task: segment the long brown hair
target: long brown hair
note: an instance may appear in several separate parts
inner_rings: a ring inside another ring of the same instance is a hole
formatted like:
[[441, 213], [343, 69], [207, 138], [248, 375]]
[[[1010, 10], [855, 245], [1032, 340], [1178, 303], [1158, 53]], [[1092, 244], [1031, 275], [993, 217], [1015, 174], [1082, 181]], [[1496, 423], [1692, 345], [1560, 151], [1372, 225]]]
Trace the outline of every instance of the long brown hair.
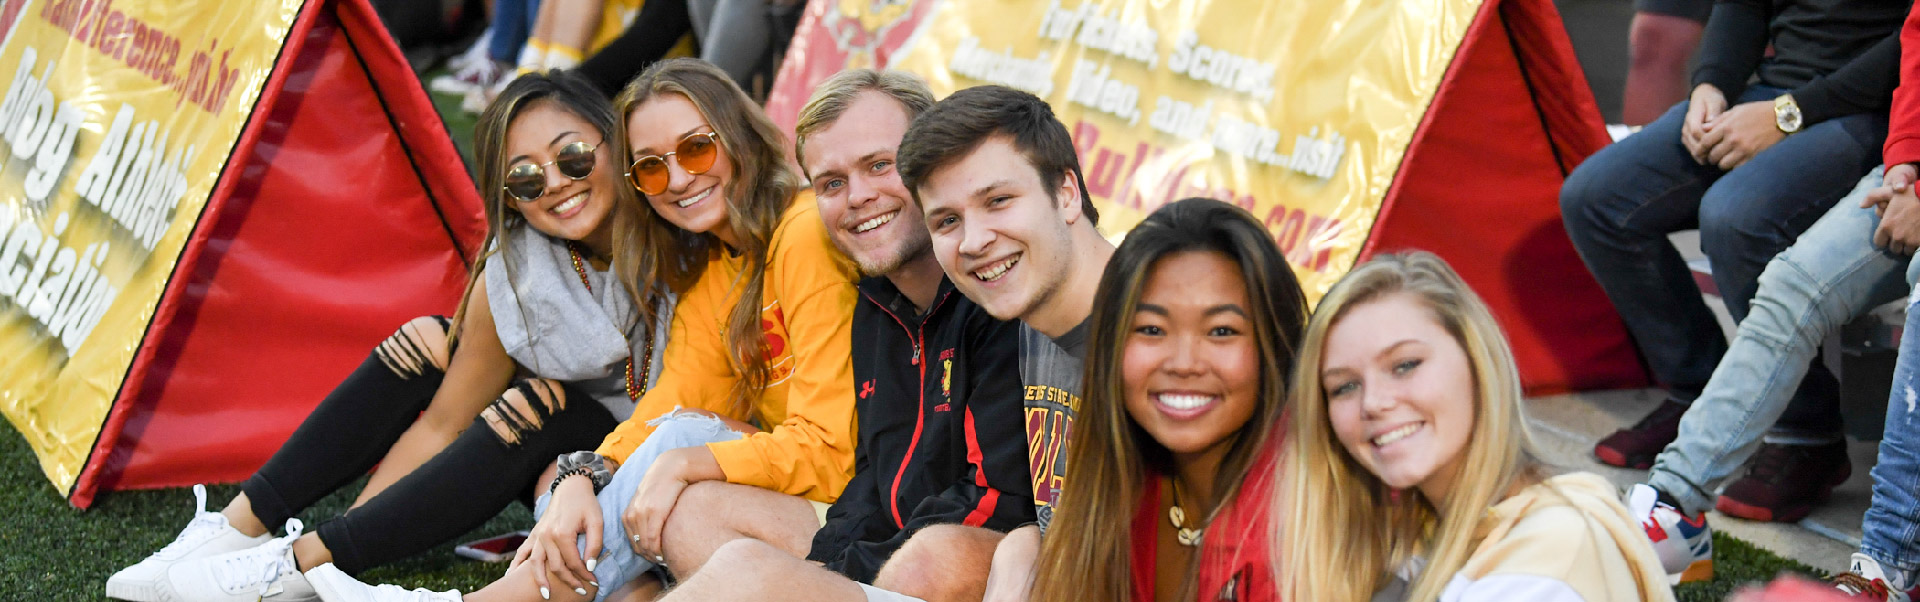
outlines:
[[[1409, 601], [1434, 601], [1470, 556], [1474, 531], [1487, 509], [1502, 500], [1513, 485], [1540, 481], [1550, 470], [1536, 456], [1522, 408], [1522, 395], [1516, 364], [1502, 331], [1485, 304], [1443, 260], [1429, 252], [1380, 255], [1352, 270], [1322, 299], [1306, 331], [1295, 373], [1288, 450], [1280, 464], [1284, 483], [1274, 501], [1273, 557], [1286, 559], [1277, 580], [1284, 598], [1296, 600], [1366, 600], [1415, 555], [1425, 557], [1426, 565], [1411, 586]], [[1393, 495], [1389, 487], [1350, 455], [1332, 430], [1321, 371], [1329, 332], [1352, 308], [1396, 295], [1408, 295], [1423, 304], [1464, 350], [1475, 380], [1475, 422], [1450, 493], [1439, 506], [1414, 489]]]
[[[623, 126], [638, 107], [661, 94], [677, 94], [688, 99], [716, 132], [734, 170], [724, 192], [728, 227], [741, 248], [731, 249], [744, 258], [744, 267], [734, 286], [740, 295], [728, 318], [726, 330], [730, 362], [738, 375], [729, 394], [733, 409], [743, 417], [770, 381], [761, 323], [762, 295], [773, 234], [802, 184], [785, 155], [785, 137], [757, 105], [726, 74], [707, 62], [683, 57], [655, 63], [630, 82], [613, 102]], [[696, 282], [720, 244], [712, 234], [687, 232], [662, 218], [647, 203], [638, 203], [644, 210], [632, 214], [633, 222], [616, 221], [615, 253], [630, 260], [629, 282], [656, 283], [682, 293]]]
[[[468, 307], [469, 296], [480, 279], [487, 258], [504, 251], [510, 240], [503, 235], [512, 228], [525, 226], [526, 220], [504, 189], [504, 179], [508, 166], [507, 133], [512, 124], [525, 109], [543, 103], [549, 103], [576, 116], [593, 127], [601, 137], [597, 152], [610, 159], [602, 169], [618, 169], [629, 153], [617, 117], [601, 92], [579, 76], [564, 70], [525, 73], [512, 81], [478, 118], [474, 133], [474, 148], [479, 168], [476, 177], [488, 222], [488, 230], [480, 253], [473, 261], [468, 282], [449, 329], [449, 341], [457, 341]], [[614, 184], [607, 192], [613, 200], [609, 215], [617, 234], [623, 222], [631, 222], [637, 213], [635, 192], [613, 177]], [[630, 274], [632, 259], [616, 253], [611, 268], [614, 274]], [[640, 323], [653, 324], [656, 318], [651, 304], [638, 303]], [[624, 283], [635, 300], [648, 299], [630, 278]], [[511, 282], [516, 268], [511, 262], [503, 262]]]
[[[1150, 473], [1171, 474], [1174, 470], [1173, 454], [1143, 430], [1125, 410], [1122, 360], [1140, 297], [1154, 265], [1163, 258], [1184, 251], [1218, 251], [1235, 262], [1247, 291], [1260, 367], [1257, 406], [1249, 421], [1236, 432], [1215, 477], [1216, 489], [1203, 514], [1209, 521], [1236, 496], [1241, 481], [1284, 412], [1289, 371], [1307, 314], [1305, 297], [1295, 275], [1258, 221], [1241, 208], [1212, 199], [1193, 198], [1166, 205], [1144, 219], [1118, 247], [1100, 279], [1091, 315], [1086, 376], [1086, 395], [1068, 447], [1068, 476], [1056, 507], [1056, 517], [1042, 545], [1032, 600], [1124, 600], [1130, 598], [1131, 524], [1138, 508], [1141, 486]], [[1196, 585], [1191, 569], [1183, 589], [1190, 600]]]

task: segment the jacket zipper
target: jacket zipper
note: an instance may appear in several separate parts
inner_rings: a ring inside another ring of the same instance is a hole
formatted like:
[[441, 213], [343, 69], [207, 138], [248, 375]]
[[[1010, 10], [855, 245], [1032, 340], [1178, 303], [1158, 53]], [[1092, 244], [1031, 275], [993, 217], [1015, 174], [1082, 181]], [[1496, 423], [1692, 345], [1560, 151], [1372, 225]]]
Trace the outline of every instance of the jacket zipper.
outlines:
[[[925, 417], [926, 365], [921, 361], [921, 349], [924, 338], [924, 329], [926, 320], [921, 321], [918, 332], [910, 328], [888, 307], [869, 296], [870, 300], [896, 322], [907, 334], [914, 350], [910, 361], [919, 368], [919, 381], [916, 390], [918, 401], [916, 409], [916, 425], [906, 454], [901, 462], [887, 496], [887, 506], [897, 528], [904, 528], [904, 521], [900, 514], [898, 500], [898, 490], [907, 468], [911, 463], [915, 449], [924, 431]], [[936, 300], [926, 313], [929, 320], [951, 295], [953, 291], [949, 291]]]

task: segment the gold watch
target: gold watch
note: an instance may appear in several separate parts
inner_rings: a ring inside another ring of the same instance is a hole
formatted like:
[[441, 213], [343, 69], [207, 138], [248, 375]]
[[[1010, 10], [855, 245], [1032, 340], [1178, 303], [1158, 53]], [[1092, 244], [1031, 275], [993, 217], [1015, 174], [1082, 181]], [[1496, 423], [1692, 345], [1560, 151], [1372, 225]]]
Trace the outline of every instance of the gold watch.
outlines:
[[1800, 130], [1803, 125], [1803, 117], [1801, 111], [1791, 94], [1784, 94], [1774, 99], [1774, 110], [1777, 126], [1784, 134], [1791, 134]]

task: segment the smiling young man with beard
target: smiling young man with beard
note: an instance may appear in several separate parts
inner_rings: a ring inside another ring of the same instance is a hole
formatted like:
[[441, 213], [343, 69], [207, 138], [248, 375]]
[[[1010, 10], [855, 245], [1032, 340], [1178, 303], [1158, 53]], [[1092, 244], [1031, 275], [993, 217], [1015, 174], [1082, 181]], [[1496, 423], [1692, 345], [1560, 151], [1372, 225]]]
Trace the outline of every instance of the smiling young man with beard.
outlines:
[[[929, 599], [980, 598], [980, 592], [928, 590], [918, 585], [980, 583], [1000, 533], [1033, 520], [1022, 424], [1023, 405], [1018, 382], [1011, 378], [1019, 356], [1018, 325], [997, 320], [956, 290], [935, 260], [920, 210], [895, 171], [895, 152], [912, 118], [934, 104], [930, 90], [914, 76], [892, 71], [853, 70], [826, 80], [800, 114], [796, 127], [797, 157], [811, 178], [821, 216], [835, 245], [858, 264], [864, 276], [853, 321], [853, 365], [860, 425], [854, 478], [828, 513], [805, 560], [758, 539], [738, 539], [721, 546], [704, 565], [667, 596], [671, 600], [846, 599], [899, 600], [919, 596]], [[970, 534], [969, 544], [941, 550], [950, 570], [975, 570], [982, 576], [965, 580], [918, 561], [907, 564], [936, 574], [882, 568], [911, 536], [947, 525]], [[677, 507], [672, 521], [697, 520], [700, 513]]]

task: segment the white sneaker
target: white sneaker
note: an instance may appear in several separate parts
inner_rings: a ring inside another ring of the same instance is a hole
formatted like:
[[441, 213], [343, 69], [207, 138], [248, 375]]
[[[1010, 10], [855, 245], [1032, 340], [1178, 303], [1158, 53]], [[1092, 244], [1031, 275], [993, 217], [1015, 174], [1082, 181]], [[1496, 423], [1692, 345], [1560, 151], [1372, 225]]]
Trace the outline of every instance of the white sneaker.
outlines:
[[290, 545], [302, 535], [303, 524], [297, 519], [288, 519], [286, 526], [287, 534], [257, 547], [177, 564], [169, 569], [167, 577], [178, 600], [185, 602], [250, 602], [263, 601], [284, 602], [317, 600], [316, 594], [297, 567]]
[[386, 584], [368, 585], [344, 573], [331, 563], [326, 563], [307, 571], [304, 575], [322, 601], [329, 602], [458, 602], [462, 600], [460, 592], [456, 590], [436, 592], [425, 589], [406, 590], [399, 586]]
[[1909, 592], [1903, 590], [1903, 585], [1897, 584], [1890, 580], [1878, 562], [1870, 556], [1857, 552], [1851, 555], [1850, 567], [1848, 571], [1834, 577], [1831, 581], [1838, 590], [1855, 598], [1893, 602], [1910, 602]]
[[1672, 585], [1683, 583], [1711, 580], [1713, 576], [1712, 533], [1704, 513], [1688, 518], [1678, 509], [1658, 501], [1658, 491], [1646, 484], [1635, 484], [1627, 490], [1629, 516], [1640, 522], [1651, 542]]
[[107, 579], [105, 593], [107, 597], [135, 602], [170, 602], [176, 599], [166, 578], [168, 569], [178, 563], [255, 547], [270, 540], [268, 535], [249, 537], [234, 529], [223, 515], [206, 509], [206, 490], [204, 485], [194, 485], [193, 490], [198, 508], [187, 526], [167, 545], [140, 562], [117, 572]]
[[486, 28], [482, 33], [468, 49], [457, 55], [446, 60], [446, 67], [451, 71], [460, 71], [477, 61], [488, 58], [488, 53], [494, 28]]
[[504, 90], [520, 74], [516, 71], [509, 71], [490, 85], [467, 92], [463, 99], [461, 107], [463, 111], [473, 114], [478, 114], [484, 111]]
[[444, 94], [465, 94], [475, 90], [484, 89], [495, 84], [500, 79], [511, 73], [510, 69], [487, 58], [469, 63], [453, 73], [436, 77], [429, 81], [429, 88], [432, 92]]

